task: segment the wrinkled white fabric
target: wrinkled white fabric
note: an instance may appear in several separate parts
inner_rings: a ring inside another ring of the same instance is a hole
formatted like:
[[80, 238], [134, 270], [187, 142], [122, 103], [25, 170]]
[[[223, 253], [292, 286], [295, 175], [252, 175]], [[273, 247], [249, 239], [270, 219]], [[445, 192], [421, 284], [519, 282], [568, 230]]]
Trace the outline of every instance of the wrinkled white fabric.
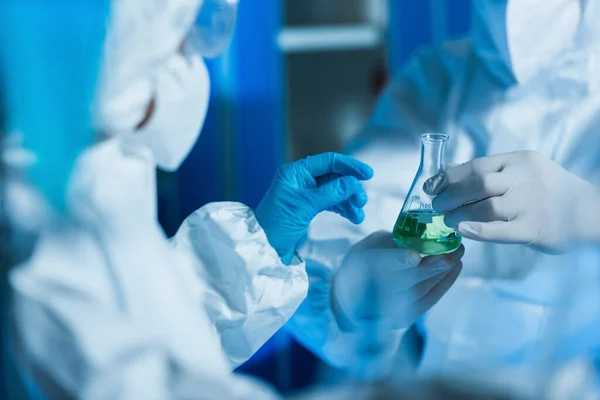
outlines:
[[[600, 137], [597, 132], [600, 115], [600, 75], [597, 68], [600, 54], [596, 37], [586, 36], [524, 84], [506, 88], [489, 74], [486, 66], [479, 61], [471, 41], [466, 39], [447, 43], [439, 49], [420, 51], [388, 86], [363, 132], [350, 144], [349, 153], [370, 165], [376, 172], [374, 179], [365, 184], [370, 199], [365, 209], [366, 223], [357, 227], [322, 214], [312, 223], [307, 244], [299, 254], [310, 264], [311, 260], [320, 264], [327, 276], [333, 274], [344, 254], [352, 245], [376, 230], [392, 228], [419, 165], [419, 135], [424, 132], [443, 132], [450, 135], [446, 162], [465, 162], [476, 157], [527, 149], [542, 152], [571, 172], [596, 184], [600, 183]], [[568, 358], [581, 354], [598, 344], [598, 337], [590, 329], [600, 317], [596, 297], [600, 291], [597, 253], [554, 257], [540, 254], [524, 247], [478, 243], [465, 240], [466, 252], [461, 276], [447, 294], [418, 324], [426, 339], [421, 365], [421, 372], [429, 373], [535, 363], [545, 323], [557, 309], [566, 309], [569, 318], [555, 329], [561, 357]], [[310, 318], [311, 309], [303, 305], [295, 317], [294, 331], [319, 331], [318, 324], [326, 319]], [[319, 309], [328, 308], [326, 298], [312, 297], [310, 291], [306, 304], [320, 303]], [[299, 336], [309, 346], [324, 339]]]
[[63, 394], [76, 398], [105, 399], [273, 398], [271, 391], [256, 383], [230, 375], [232, 368], [245, 361], [283, 325], [305, 298], [308, 284], [304, 264], [297, 257], [289, 266], [282, 263], [250, 209], [237, 203], [210, 204], [189, 217], [171, 243], [164, 235], [157, 221], [156, 167], [176, 169], [196, 143], [207, 110], [209, 89], [208, 73], [203, 61], [183, 44], [203, 0], [162, 1], [113, 0], [112, 14], [95, 113], [97, 126], [104, 132], [103, 140], [86, 151], [79, 159], [69, 183], [67, 198], [69, 219], [43, 230], [32, 259], [15, 269], [10, 278], [15, 291], [16, 325], [22, 339], [20, 348], [49, 398], [61, 398]]
[[[77, 225], [71, 225], [48, 231], [44, 234], [32, 260], [13, 273], [11, 281], [16, 293], [15, 308], [19, 333], [31, 369], [48, 398], [59, 398], [63, 392], [74, 398], [91, 399], [127, 399], [136, 398], [159, 399], [192, 398], [275, 398], [257, 383], [241, 378], [232, 378], [225, 358], [221, 351], [217, 335], [203, 312], [202, 304], [186, 287], [187, 276], [172, 265], [177, 259], [160, 233], [159, 227], [124, 244], [115, 241], [99, 245], [96, 237]], [[43, 377], [50, 379], [53, 385], [45, 388]], [[127, 263], [126, 268], [118, 268], [119, 263]], [[142, 294], [145, 301], [135, 301]]]
[[53, 383], [46, 391], [58, 388], [77, 398], [262, 398], [272, 398], [268, 390], [230, 375], [232, 367], [246, 360], [284, 324], [305, 297], [308, 284], [304, 264], [283, 265], [249, 209], [236, 203], [211, 204], [193, 214], [171, 244], [156, 221], [154, 164], [149, 149], [125, 144], [119, 137], [90, 148], [79, 160], [69, 190], [68, 205], [73, 218], [43, 232], [32, 258], [12, 272], [11, 283], [15, 291], [16, 317], [23, 350], [33, 369]]
[[223, 350], [234, 368], [249, 359], [262, 345], [284, 325], [305, 298], [308, 285], [308, 277], [303, 263], [295, 256], [290, 265], [284, 265], [275, 250], [270, 247], [265, 234], [249, 208], [237, 203], [214, 203], [203, 207], [187, 218], [172, 240], [175, 250], [193, 260], [196, 278], [206, 284], [204, 306], [211, 322], [219, 334]]
[[525, 83], [569, 47], [573, 44], [580, 27], [582, 8], [582, 0], [481, 0], [473, 3], [473, 39], [477, 55], [493, 75], [506, 85], [517, 83]]

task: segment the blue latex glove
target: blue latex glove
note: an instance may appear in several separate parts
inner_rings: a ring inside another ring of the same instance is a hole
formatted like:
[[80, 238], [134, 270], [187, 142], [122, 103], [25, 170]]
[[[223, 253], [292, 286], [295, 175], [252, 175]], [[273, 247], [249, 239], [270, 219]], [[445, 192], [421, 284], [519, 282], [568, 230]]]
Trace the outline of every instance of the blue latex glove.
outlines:
[[364, 220], [364, 213], [362, 209], [367, 203], [367, 196], [359, 180], [369, 180], [373, 175], [373, 170], [367, 165], [351, 157], [335, 153], [326, 153], [320, 155], [312, 156], [293, 163], [282, 166], [278, 171], [267, 193], [255, 211], [256, 218], [264, 230], [270, 243], [286, 264], [290, 262], [300, 241], [304, 238], [311, 222], [321, 211], [333, 211], [357, 225]]

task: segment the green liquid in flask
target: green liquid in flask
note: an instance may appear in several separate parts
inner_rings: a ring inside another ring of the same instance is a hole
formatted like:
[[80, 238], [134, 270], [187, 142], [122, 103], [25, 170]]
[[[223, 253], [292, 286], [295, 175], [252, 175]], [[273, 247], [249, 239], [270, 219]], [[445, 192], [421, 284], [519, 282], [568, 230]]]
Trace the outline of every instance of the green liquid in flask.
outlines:
[[454, 229], [447, 227], [444, 222], [444, 215], [439, 213], [424, 211], [408, 211], [400, 214], [393, 230], [393, 237], [396, 244], [400, 247], [414, 250], [424, 255], [436, 255], [450, 253], [457, 249], [461, 243], [461, 237], [456, 233]]

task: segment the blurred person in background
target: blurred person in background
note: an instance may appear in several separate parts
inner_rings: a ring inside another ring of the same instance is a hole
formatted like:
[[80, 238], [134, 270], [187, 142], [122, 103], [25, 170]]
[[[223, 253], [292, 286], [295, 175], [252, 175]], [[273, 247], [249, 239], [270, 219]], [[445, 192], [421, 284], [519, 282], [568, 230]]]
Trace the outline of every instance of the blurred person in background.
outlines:
[[[156, 190], [155, 167], [176, 170], [197, 140], [207, 110], [209, 82], [202, 56], [216, 56], [227, 44], [235, 23], [237, 0], [196, 0], [155, 3], [111, 1], [111, 16], [98, 94], [95, 101], [96, 119], [90, 129], [101, 134], [77, 159], [66, 185], [65, 206], [66, 216], [43, 227], [31, 257], [14, 270], [10, 278], [15, 294], [15, 321], [25, 366], [48, 398], [271, 398], [276, 395], [256, 381], [240, 377], [233, 381], [229, 373], [252, 354], [283, 325], [306, 296], [308, 281], [304, 263], [295, 253], [313, 217], [328, 209], [357, 224], [365, 218], [362, 209], [367, 200], [359, 181], [371, 179], [373, 172], [368, 166], [348, 156], [330, 153], [314, 156], [282, 167], [256, 211], [237, 203], [208, 204], [188, 218], [170, 243], [156, 221]], [[422, 259], [416, 254], [387, 246], [381, 253], [386, 265], [407, 267], [411, 286], [423, 280], [429, 288], [438, 288], [424, 300], [408, 298], [407, 309], [415, 300], [421, 309], [427, 309], [441, 297], [459, 274], [462, 249], [451, 256]], [[28, 3], [21, 8], [9, 2], [5, 19], [20, 22], [23, 9], [34, 10], [41, 19], [54, 6], [38, 2]], [[27, 24], [6, 23], [11, 38], [41, 35]], [[20, 53], [16, 53], [11, 67], [18, 67]], [[23, 84], [29, 76], [16, 74]], [[20, 41], [13, 38], [13, 50]]]
[[97, 73], [104, 36], [105, 14], [105, 2], [100, 1], [89, 4], [58, 0], [49, 5], [42, 0], [17, 3], [7, 0], [0, 2], [0, 16], [3, 33], [0, 37], [0, 98], [2, 122], [1, 158], [2, 166], [2, 280], [2, 325], [4, 362], [1, 374], [6, 384], [0, 397], [8, 399], [43, 398], [19, 351], [19, 337], [15, 334], [13, 300], [9, 285], [9, 278], [16, 266], [30, 257], [42, 228], [54, 223], [64, 210], [64, 191], [67, 175], [71, 170], [77, 154], [91, 142], [89, 110], [84, 106], [90, 103]]
[[[594, 185], [599, 177], [600, 75], [596, 66], [600, 51], [600, 2], [579, 0], [481, 0], [473, 3], [473, 30], [470, 38], [444, 43], [440, 48], [420, 50], [387, 87], [366, 127], [348, 148], [350, 154], [372, 165], [378, 174], [365, 186], [369, 195], [365, 223], [358, 227], [320, 215], [310, 227], [308, 240], [299, 253], [307, 262], [308, 271], [320, 271], [323, 297], [309, 295], [289, 324], [297, 338], [331, 365], [350, 369], [361, 356], [359, 347], [352, 344], [365, 313], [356, 293], [376, 292], [380, 306], [404, 292], [404, 287], [388, 273], [380, 275], [371, 258], [365, 257], [361, 266], [352, 265], [347, 258], [363, 245], [361, 241], [378, 230], [392, 227], [408, 192], [420, 158], [419, 135], [424, 132], [443, 132], [449, 135], [448, 160], [457, 163], [483, 156], [519, 150], [535, 150]], [[496, 371], [504, 368], [535, 367], [544, 360], [543, 350], [546, 344], [543, 333], [553, 333], [552, 354], [561, 361], [586, 353], [598, 345], [597, 329], [600, 313], [596, 305], [600, 299], [600, 275], [594, 252], [574, 252], [558, 258], [536, 252], [535, 238], [530, 238], [532, 247], [465, 241], [464, 272], [440, 302], [413, 325], [406, 324], [402, 333], [405, 340], [399, 354], [412, 353], [420, 374]], [[382, 338], [393, 315], [383, 308], [369, 315], [370, 326], [379, 325]], [[546, 183], [567, 184], [562, 180], [554, 181], [555, 167], [542, 170]], [[576, 204], [551, 203], [558, 215]], [[349, 269], [359, 271], [352, 280], [335, 279]], [[531, 178], [537, 166], [525, 163], [523, 168]], [[569, 239], [560, 237], [562, 251], [569, 246]], [[313, 318], [314, 309], [322, 310], [321, 319]], [[408, 341], [416, 333], [422, 340]], [[557, 312], [565, 318], [554, 318]], [[557, 186], [556, 191], [569, 188]]]
[[[372, 177], [371, 168], [347, 156], [332, 153], [315, 156], [281, 168], [257, 212], [237, 203], [210, 204], [191, 215], [170, 244], [157, 223], [155, 167], [174, 170], [185, 158], [198, 137], [208, 107], [209, 80], [202, 56], [218, 54], [226, 45], [235, 25], [237, 1], [196, 0], [149, 5], [141, 1], [112, 1], [111, 16], [94, 127], [101, 137], [78, 157], [66, 186], [66, 217], [44, 226], [31, 257], [12, 271], [11, 283], [15, 291], [15, 320], [25, 364], [48, 397], [103, 398], [245, 398], [251, 393], [270, 399], [270, 391], [243, 379], [232, 385], [228, 373], [251, 355], [287, 320], [304, 297], [308, 283], [303, 263], [295, 254], [295, 248], [314, 215], [329, 208], [359, 224], [366, 199], [359, 181]], [[30, 13], [58, 17], [54, 7], [34, 1], [5, 7], [10, 38], [41, 36], [45, 31], [22, 32], [14, 23]], [[16, 75], [31, 90], [27, 77], [8, 70], [6, 80]], [[49, 121], [68, 129], [72, 126], [68, 115], [65, 120]], [[51, 86], [70, 94], [67, 85], [52, 81]], [[26, 52], [17, 52], [13, 58], [23, 61]], [[80, 49], [75, 46], [65, 49], [79, 55]], [[192, 29], [198, 14], [198, 29]]]

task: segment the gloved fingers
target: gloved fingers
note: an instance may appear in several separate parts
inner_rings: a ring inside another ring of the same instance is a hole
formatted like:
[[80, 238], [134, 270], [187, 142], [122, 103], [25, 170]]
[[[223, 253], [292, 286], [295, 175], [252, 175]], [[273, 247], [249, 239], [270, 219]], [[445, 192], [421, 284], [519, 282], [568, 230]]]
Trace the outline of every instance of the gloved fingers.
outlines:
[[[388, 244], [389, 231], [386, 235], [372, 235], [360, 243], [347, 254], [342, 263], [341, 267], [337, 269], [334, 281], [338, 283], [338, 287], [344, 287], [345, 293], [353, 293], [357, 291], [363, 291], [368, 282], [373, 285], [373, 290], [387, 293], [385, 297], [399, 291], [398, 287], [403, 286], [404, 289], [413, 286], [417, 280], [413, 276], [417, 274], [421, 257], [418, 253], [410, 250], [395, 248], [391, 248]], [[390, 240], [391, 246], [395, 246], [394, 242]]]
[[507, 222], [515, 219], [521, 212], [519, 203], [515, 204], [505, 197], [494, 197], [466, 205], [458, 208], [445, 214], [444, 221], [448, 227], [455, 228], [462, 222], [488, 222], [503, 221]]
[[471, 175], [483, 175], [488, 173], [499, 172], [507, 165], [512, 156], [511, 154], [500, 154], [486, 157], [478, 158], [451, 168], [447, 168], [445, 172], [450, 183], [452, 183], [460, 181]]
[[410, 304], [409, 306], [403, 309], [399, 310], [400, 314], [397, 321], [397, 327], [405, 327], [413, 323], [436, 304], [446, 293], [454, 283], [462, 270], [462, 260], [455, 267], [445, 274], [441, 280], [423, 297]]
[[365, 244], [366, 247], [360, 250], [354, 249], [347, 255], [343, 262], [349, 265], [354, 265], [358, 271], [363, 271], [366, 276], [370, 279], [379, 280], [379, 285], [383, 279], [384, 283], [403, 282], [412, 278], [412, 275], [417, 274], [417, 269], [420, 268], [421, 256], [416, 252], [410, 250], [398, 248], [393, 242], [395, 248], [389, 247], [386, 240], [375, 243], [374, 245]]
[[367, 203], [368, 200], [366, 192], [363, 191], [358, 194], [352, 196], [349, 200], [342, 203], [338, 206], [339, 215], [346, 219], [355, 224], [361, 224], [365, 218], [365, 214], [363, 208]]
[[353, 197], [354, 198], [357, 196], [353, 196], [350, 200], [344, 202], [329, 209], [327, 211], [333, 212], [337, 214], [355, 224], [359, 224], [364, 221], [365, 215], [363, 209], [358, 207], [354, 207], [351, 203]]
[[448, 266], [452, 267], [458, 263], [461, 260], [465, 253], [465, 249], [464, 245], [460, 245], [458, 249], [451, 253], [441, 255], [431, 256], [424, 257], [421, 262], [419, 266], [426, 268], [444, 268]]
[[373, 174], [372, 168], [366, 164], [352, 157], [337, 153], [330, 152], [305, 158], [302, 161], [307, 171], [314, 177], [321, 177], [328, 174], [337, 174], [343, 176], [351, 176], [361, 180], [367, 180], [372, 178]]
[[316, 177], [312, 177], [315, 179], [317, 186], [321, 186], [338, 178], [342, 177], [342, 175], [334, 173], [330, 173], [328, 174]]
[[421, 266], [422, 268], [429, 265], [438, 270], [443, 269], [445, 271], [438, 275], [424, 281], [415, 286], [412, 291], [415, 299], [421, 299], [425, 297], [441, 282], [445, 279], [446, 275], [462, 264], [461, 260], [465, 253], [465, 249], [462, 244], [457, 250], [452, 253], [439, 256], [431, 256], [427, 257], [422, 261]]
[[459, 261], [425, 296], [416, 301], [414, 311], [420, 316], [438, 302], [452, 286], [462, 271], [462, 261]]
[[501, 154], [472, 160], [466, 163], [458, 165], [454, 167], [449, 167], [443, 172], [428, 179], [423, 185], [423, 190], [428, 194], [434, 196], [440, 194], [447, 186], [464, 180], [472, 175], [484, 175], [496, 172], [500, 172], [508, 162], [511, 156], [510, 154]]
[[361, 208], [365, 207], [368, 201], [368, 197], [367, 192], [363, 191], [358, 194], [353, 196], [349, 199], [349, 203], [351, 207], [356, 208]]
[[482, 222], [462, 222], [458, 224], [457, 230], [463, 237], [482, 242], [488, 242], [504, 244], [523, 244], [527, 245], [533, 243], [541, 233], [541, 227], [536, 227], [530, 223], [524, 223], [521, 221], [516, 220], [508, 222], [492, 222], [488, 223]]
[[[398, 282], [396, 289], [397, 295], [407, 291], [413, 299], [423, 297], [431, 288], [427, 289], [429, 283], [436, 281], [431, 279], [445, 274], [452, 269], [459, 263], [465, 252], [464, 246], [460, 246], [457, 250], [452, 253], [443, 255], [425, 257], [417, 267], [406, 269], [403, 271], [398, 270], [389, 274], [389, 282]], [[412, 295], [421, 293], [417, 298]]]
[[423, 258], [415, 257], [412, 252], [405, 249], [397, 248], [396, 249], [374, 250], [369, 251], [376, 252], [386, 251], [389, 255], [386, 259], [386, 274], [391, 275], [397, 275], [400, 280], [409, 281], [413, 284], [450, 269], [454, 262], [452, 258], [456, 257], [458, 261], [462, 255], [453, 256], [456, 252], [449, 255], [430, 256]]
[[[333, 207], [330, 211], [335, 212], [341, 215], [348, 215], [352, 212], [351, 208], [363, 208], [367, 204], [368, 200], [368, 195], [364, 191], [359, 194], [352, 196], [347, 202], [340, 204], [340, 207]], [[322, 186], [327, 183], [342, 177], [343, 176], [339, 174], [333, 173], [318, 177], [315, 179], [318, 186]]]
[[364, 210], [361, 208], [352, 208], [348, 215], [341, 215], [345, 218], [354, 224], [358, 225], [364, 222], [365, 216]]
[[[402, 302], [406, 304], [413, 304], [421, 300], [427, 296], [436, 286], [440, 284], [450, 272], [453, 269], [451, 268], [446, 271], [421, 282], [412, 287], [411, 289], [400, 294], [403, 298]], [[462, 263], [459, 260], [458, 263]]]
[[471, 175], [463, 180], [448, 184], [445, 189], [434, 198], [433, 203], [433, 208], [439, 212], [446, 212], [460, 207], [464, 205], [497, 196], [501, 196], [509, 190], [515, 183], [515, 175], [511, 173], [501, 172], [494, 172], [481, 175]]
[[[437, 270], [434, 275], [420, 280], [411, 282], [410, 285], [404, 284], [398, 287], [396, 291], [391, 298], [393, 298], [396, 305], [405, 304], [411, 304], [427, 295], [431, 290], [434, 287], [440, 282], [451, 269], [451, 266], [450, 268]], [[390, 277], [389, 281], [392, 282], [393, 277]]]
[[316, 213], [317, 213], [327, 210], [346, 202], [353, 196], [366, 197], [366, 193], [357, 178], [349, 176], [339, 178], [335, 179], [323, 185], [313, 189], [309, 189], [308, 195], [312, 198], [314, 206], [317, 208]]
[[399, 248], [394, 241], [391, 231], [381, 230], [371, 234], [358, 243], [353, 246], [349, 255], [359, 254], [367, 250], [373, 250], [386, 249], [399, 250], [408, 257], [413, 258], [412, 266], [417, 266], [421, 261], [421, 257], [419, 253], [411, 250]]

